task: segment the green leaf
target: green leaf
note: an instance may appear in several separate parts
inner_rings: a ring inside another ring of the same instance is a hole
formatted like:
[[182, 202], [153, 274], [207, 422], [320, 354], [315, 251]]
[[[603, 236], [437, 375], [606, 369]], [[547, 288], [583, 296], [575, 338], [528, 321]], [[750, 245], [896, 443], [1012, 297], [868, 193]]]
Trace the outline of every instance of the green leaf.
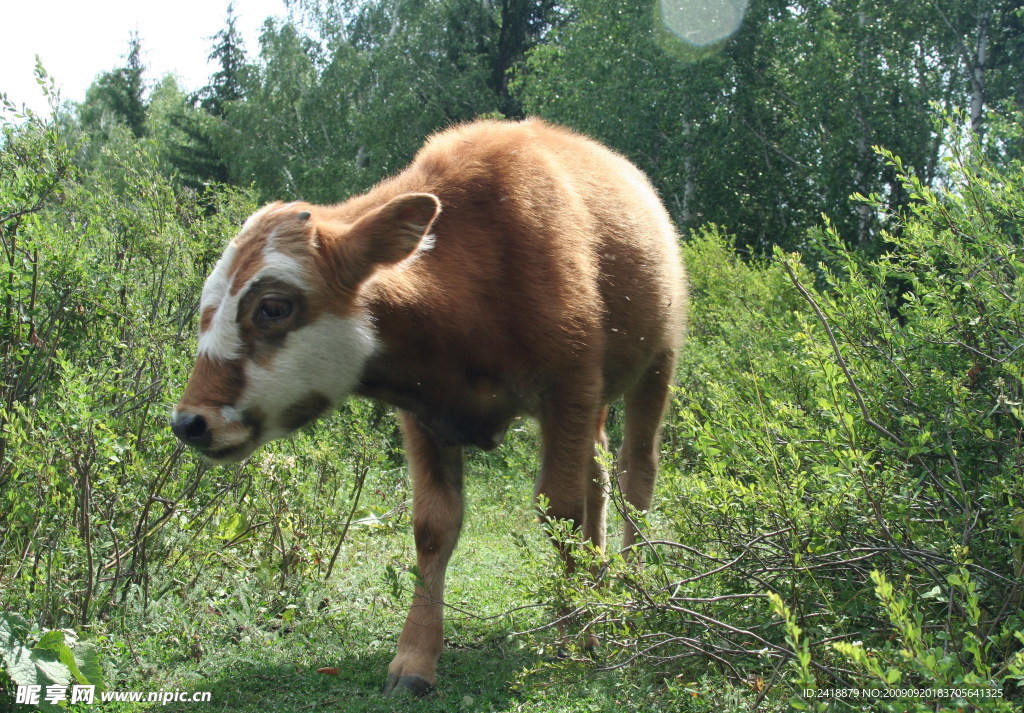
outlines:
[[216, 537], [228, 541], [234, 540], [248, 529], [250, 523], [247, 517], [239, 512], [235, 512], [220, 522], [217, 532]]
[[65, 635], [63, 631], [56, 630], [45, 633], [39, 640], [35, 647], [37, 649], [51, 650], [57, 652], [61, 647], [66, 648], [66, 644]]
[[48, 649], [28, 648], [21, 645], [10, 658], [6, 657], [8, 663], [7, 670], [12, 680], [19, 685], [39, 685], [46, 686], [56, 684], [70, 685], [73, 677], [69, 668], [60, 661], [57, 653]]
[[79, 684], [87, 685], [91, 682], [80, 670], [75, 653], [68, 644], [66, 634], [61, 631], [50, 631], [42, 636], [35, 650], [46, 650], [55, 653], [61, 663], [65, 665], [70, 673]]
[[28, 638], [31, 627], [29, 623], [21, 616], [12, 612], [0, 613], [0, 654], [9, 649], [12, 649], [21, 643], [25, 642]]
[[74, 658], [82, 678], [79, 682], [88, 685], [95, 685], [98, 691], [106, 690], [102, 666], [99, 657], [99, 649], [93, 643], [80, 643], [73, 648]]
[[3, 652], [3, 659], [7, 674], [16, 685], [34, 685], [37, 681], [37, 673], [32, 659], [31, 650], [27, 647], [17, 644], [7, 648]]

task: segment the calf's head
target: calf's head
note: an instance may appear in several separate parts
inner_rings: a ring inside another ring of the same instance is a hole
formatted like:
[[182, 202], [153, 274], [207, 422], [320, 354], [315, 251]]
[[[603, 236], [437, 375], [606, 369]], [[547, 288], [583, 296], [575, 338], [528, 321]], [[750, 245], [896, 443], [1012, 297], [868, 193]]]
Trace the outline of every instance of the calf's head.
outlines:
[[172, 428], [179, 439], [214, 461], [234, 461], [245, 457], [262, 444], [293, 432], [351, 393], [376, 345], [373, 325], [360, 300], [360, 292], [377, 269], [401, 262], [422, 247], [428, 230], [441, 205], [432, 194], [410, 193], [401, 195], [348, 223], [324, 217], [325, 209], [301, 203], [267, 205], [248, 219], [239, 234], [232, 240], [205, 283], [200, 303], [200, 326], [197, 359], [185, 390], [172, 415]]

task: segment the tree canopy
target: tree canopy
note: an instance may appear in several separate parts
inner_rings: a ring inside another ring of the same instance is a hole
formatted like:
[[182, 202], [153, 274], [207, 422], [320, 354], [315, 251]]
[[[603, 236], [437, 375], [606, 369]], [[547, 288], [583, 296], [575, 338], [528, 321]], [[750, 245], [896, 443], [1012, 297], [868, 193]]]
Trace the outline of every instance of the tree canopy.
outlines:
[[712, 222], [730, 227], [740, 242], [763, 254], [773, 245], [796, 247], [826, 212], [849, 245], [871, 252], [880, 250], [877, 228], [885, 215], [849, 197], [879, 195], [897, 214], [910, 200], [893, 170], [872, 149], [877, 145], [896, 152], [929, 186], [940, 179], [944, 136], [931, 123], [935, 108], [965, 107], [976, 132], [983, 133], [992, 113], [1024, 106], [1024, 3], [1020, 0], [858, 2], [751, 0], [736, 32], [704, 47], [689, 43], [667, 28], [662, 3], [599, 0], [296, 0], [287, 19], [265, 23], [257, 54], [246, 56], [231, 5], [223, 29], [212, 37], [210, 58], [218, 64], [207, 85], [169, 109], [166, 90], [143, 98], [138, 38], [133, 38], [124, 66], [100, 76], [78, 112], [83, 130], [101, 134], [111, 122], [126, 125], [136, 138], [152, 132], [175, 136], [165, 162], [189, 186], [211, 182], [255, 185], [263, 199], [300, 198], [323, 202], [339, 200], [402, 168], [430, 132], [481, 116], [540, 116], [587, 132], [627, 155], [650, 174], [677, 221], [686, 228]]

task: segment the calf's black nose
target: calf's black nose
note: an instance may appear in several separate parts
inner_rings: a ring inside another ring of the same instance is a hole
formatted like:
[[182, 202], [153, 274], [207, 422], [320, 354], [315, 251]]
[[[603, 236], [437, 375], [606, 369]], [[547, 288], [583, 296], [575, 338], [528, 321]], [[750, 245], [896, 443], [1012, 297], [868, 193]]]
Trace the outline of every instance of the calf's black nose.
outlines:
[[212, 436], [207, 423], [203, 415], [184, 413], [175, 416], [172, 420], [171, 426], [174, 433], [182, 442], [191, 447], [200, 448], [209, 446], [212, 440]]

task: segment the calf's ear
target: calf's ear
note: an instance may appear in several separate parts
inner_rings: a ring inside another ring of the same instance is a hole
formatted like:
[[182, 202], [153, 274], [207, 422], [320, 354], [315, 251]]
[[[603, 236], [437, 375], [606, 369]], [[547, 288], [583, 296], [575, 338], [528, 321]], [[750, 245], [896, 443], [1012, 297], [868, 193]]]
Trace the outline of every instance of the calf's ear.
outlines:
[[364, 215], [352, 226], [350, 239], [361, 243], [360, 249], [365, 251], [368, 259], [379, 265], [393, 264], [404, 259], [413, 253], [421, 243], [440, 209], [440, 200], [430, 193], [406, 193], [398, 196], [384, 205]]
[[376, 268], [397, 263], [413, 254], [423, 241], [441, 208], [439, 199], [430, 193], [406, 193], [398, 196], [383, 205], [370, 210], [350, 225], [342, 226], [318, 225], [322, 248], [328, 252], [333, 276], [351, 287], [356, 286], [371, 275]]

